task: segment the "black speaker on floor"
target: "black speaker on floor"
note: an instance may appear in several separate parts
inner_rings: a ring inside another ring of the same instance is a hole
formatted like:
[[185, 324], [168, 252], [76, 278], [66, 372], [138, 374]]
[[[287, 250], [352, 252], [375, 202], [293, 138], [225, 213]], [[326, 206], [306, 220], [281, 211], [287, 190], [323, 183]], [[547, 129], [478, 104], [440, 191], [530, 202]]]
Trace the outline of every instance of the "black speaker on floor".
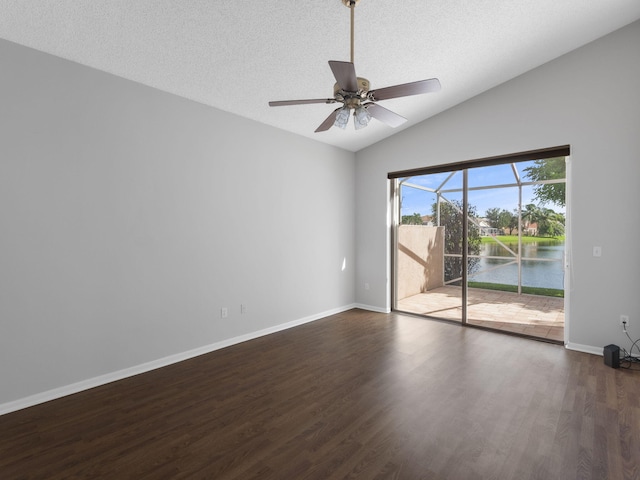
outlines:
[[604, 361], [605, 365], [609, 366], [613, 368], [620, 368], [620, 349], [617, 345], [611, 344], [606, 346], [605, 346], [603, 351]]

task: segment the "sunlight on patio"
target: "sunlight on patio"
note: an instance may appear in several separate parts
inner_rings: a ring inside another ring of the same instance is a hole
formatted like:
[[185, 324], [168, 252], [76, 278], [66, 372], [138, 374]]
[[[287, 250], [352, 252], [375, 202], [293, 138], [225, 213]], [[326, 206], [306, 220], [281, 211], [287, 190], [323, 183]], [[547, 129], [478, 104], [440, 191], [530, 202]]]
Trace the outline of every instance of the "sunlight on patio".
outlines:
[[[562, 342], [564, 338], [564, 299], [560, 298], [469, 288], [468, 293], [468, 323], [470, 324]], [[461, 301], [461, 287], [445, 286], [427, 292], [414, 295], [398, 301], [397, 310], [448, 320], [461, 321], [462, 312]]]

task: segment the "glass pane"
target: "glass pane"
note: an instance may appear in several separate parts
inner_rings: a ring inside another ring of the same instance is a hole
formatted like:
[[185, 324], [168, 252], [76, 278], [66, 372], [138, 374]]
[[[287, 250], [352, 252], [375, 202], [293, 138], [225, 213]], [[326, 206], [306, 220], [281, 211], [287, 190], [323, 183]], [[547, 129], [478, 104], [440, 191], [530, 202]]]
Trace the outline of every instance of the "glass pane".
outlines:
[[[470, 265], [467, 318], [469, 324], [547, 338], [562, 339], [563, 329], [562, 270], [564, 250], [563, 240], [552, 241], [538, 237], [541, 231], [550, 232], [554, 228], [546, 226], [547, 219], [555, 219], [559, 232], [562, 214], [540, 204], [538, 185], [521, 185], [525, 182], [542, 181], [540, 171], [548, 166], [542, 160], [474, 169], [469, 170], [469, 199], [470, 211], [476, 210], [476, 220], [481, 232], [480, 254], [475, 265]], [[520, 186], [506, 185], [521, 182]], [[520, 241], [522, 246], [521, 258], [519, 248]], [[522, 207], [518, 204], [521, 195]], [[564, 211], [564, 204], [559, 209]]]
[[469, 188], [472, 189], [478, 187], [502, 185], [513, 185], [518, 182], [511, 164], [503, 164], [494, 166], [474, 168], [469, 171], [474, 173], [469, 175], [468, 184]]
[[461, 321], [461, 290], [460, 279], [461, 275], [462, 231], [461, 224], [462, 172], [454, 172], [420, 176], [402, 179], [399, 194], [401, 203], [400, 214], [400, 223], [397, 234], [398, 246], [396, 269], [396, 308], [403, 311], [452, 320]]
[[563, 290], [564, 286], [564, 272], [563, 268], [564, 252], [564, 240], [560, 239], [542, 239], [538, 242], [528, 242], [523, 244], [523, 258], [528, 258], [533, 260], [523, 260], [522, 265], [522, 285], [528, 287]]

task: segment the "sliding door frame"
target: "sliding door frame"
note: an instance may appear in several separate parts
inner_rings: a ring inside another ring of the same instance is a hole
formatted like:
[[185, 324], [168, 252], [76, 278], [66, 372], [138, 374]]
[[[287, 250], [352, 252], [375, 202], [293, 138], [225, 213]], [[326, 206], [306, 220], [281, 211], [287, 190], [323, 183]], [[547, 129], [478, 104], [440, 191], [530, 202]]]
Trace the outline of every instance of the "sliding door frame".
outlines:
[[[540, 160], [558, 157], [570, 158], [570, 145], [564, 145], [555, 147], [484, 158], [434, 166], [393, 172], [388, 173], [387, 177], [391, 184], [391, 204], [392, 218], [390, 235], [391, 239], [391, 302], [392, 310], [397, 310], [398, 294], [397, 266], [398, 262], [398, 231], [401, 214], [400, 210], [401, 206], [398, 200], [403, 178], [439, 173], [462, 171], [463, 177], [462, 193], [463, 217], [462, 235], [463, 239], [462, 258], [462, 309], [461, 324], [467, 326], [468, 282], [468, 250], [467, 246], [468, 226], [468, 170], [472, 168], [491, 166], [535, 160]], [[567, 262], [565, 249], [565, 259], [563, 263], [565, 268], [565, 293], [566, 291], [566, 276]], [[521, 188], [519, 194], [520, 212], [522, 207]], [[566, 183], [570, 184], [568, 170], [565, 179]], [[565, 315], [565, 342], [566, 338], [567, 323]], [[519, 214], [519, 225], [521, 225], [521, 212]], [[565, 296], [565, 313], [567, 300]]]

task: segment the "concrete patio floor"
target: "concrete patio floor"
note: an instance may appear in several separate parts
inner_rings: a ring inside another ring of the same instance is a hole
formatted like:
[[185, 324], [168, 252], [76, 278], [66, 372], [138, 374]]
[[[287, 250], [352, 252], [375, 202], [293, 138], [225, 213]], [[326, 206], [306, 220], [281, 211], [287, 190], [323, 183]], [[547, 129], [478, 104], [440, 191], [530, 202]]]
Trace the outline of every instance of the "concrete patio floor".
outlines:
[[[469, 324], [542, 338], [559, 342], [564, 341], [564, 298], [558, 298], [481, 289], [469, 288], [467, 315]], [[397, 310], [448, 320], [461, 321], [462, 310], [461, 305], [461, 287], [445, 286], [424, 293], [418, 294], [398, 301]]]

